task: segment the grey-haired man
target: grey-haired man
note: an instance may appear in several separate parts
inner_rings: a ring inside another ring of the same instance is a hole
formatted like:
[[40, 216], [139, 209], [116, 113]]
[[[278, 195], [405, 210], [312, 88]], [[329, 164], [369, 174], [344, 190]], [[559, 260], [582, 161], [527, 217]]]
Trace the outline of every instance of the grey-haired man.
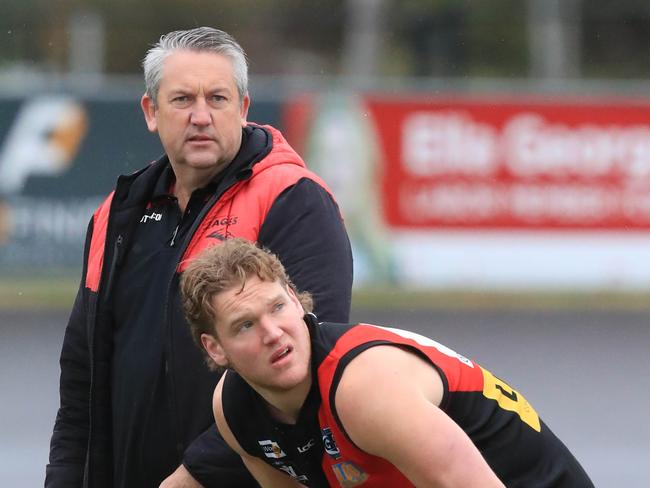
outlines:
[[214, 427], [209, 400], [220, 376], [206, 368], [188, 332], [179, 298], [178, 281], [185, 266], [200, 250], [237, 236], [258, 242], [279, 255], [299, 288], [313, 293], [316, 310], [325, 321], [346, 322], [349, 314], [353, 263], [348, 238], [335, 200], [323, 182], [309, 170], [276, 128], [248, 123], [247, 62], [242, 48], [224, 31], [203, 27], [166, 34], [147, 54], [144, 63], [146, 90], [141, 102], [148, 129], [158, 134], [165, 151], [163, 157], [134, 174], [120, 177], [116, 187], [92, 217], [87, 234], [82, 282], [67, 327], [61, 355], [60, 407], [54, 427], [45, 487], [127, 487], [256, 486], [235, 454], [226, 447]]

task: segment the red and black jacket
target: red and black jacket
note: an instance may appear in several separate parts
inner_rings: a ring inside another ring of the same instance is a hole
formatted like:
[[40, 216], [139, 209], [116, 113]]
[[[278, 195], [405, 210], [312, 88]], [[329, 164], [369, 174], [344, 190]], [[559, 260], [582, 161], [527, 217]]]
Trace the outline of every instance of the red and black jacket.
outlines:
[[[176, 278], [189, 260], [207, 246], [219, 243], [221, 238], [243, 237], [257, 242], [279, 255], [297, 287], [313, 293], [317, 310], [337, 321], [346, 320], [349, 313], [352, 278], [352, 259], [348, 239], [335, 203], [326, 186], [315, 174], [311, 173], [278, 131], [271, 127], [250, 125], [246, 129], [266, 138], [266, 142], [256, 157], [230, 172], [233, 177], [222, 181], [194, 223], [184, 242], [177, 262], [170, 263], [176, 270]], [[67, 327], [61, 354], [60, 407], [55, 423], [46, 478], [46, 487], [112, 487], [111, 418], [110, 383], [111, 379], [112, 329], [109, 306], [111, 292], [135, 228], [144, 212], [156, 182], [170, 161], [164, 157], [136, 173], [119, 178], [116, 188], [96, 211], [89, 225], [86, 241], [82, 281]], [[165, 304], [178, 294], [178, 278], [169, 285]], [[210, 466], [198, 466], [203, 475], [209, 476]], [[185, 407], [210, 411], [209, 401], [206, 405]], [[166, 320], [181, 320], [177, 314], [168, 316]], [[183, 433], [193, 439], [194, 433]]]

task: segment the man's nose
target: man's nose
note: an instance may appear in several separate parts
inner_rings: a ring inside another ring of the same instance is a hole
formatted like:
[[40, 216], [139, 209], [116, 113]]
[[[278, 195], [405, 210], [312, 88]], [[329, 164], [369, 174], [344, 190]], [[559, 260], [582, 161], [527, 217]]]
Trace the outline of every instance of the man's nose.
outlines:
[[276, 321], [268, 318], [264, 318], [261, 322], [261, 327], [263, 335], [263, 344], [272, 344], [276, 342], [280, 339], [283, 334], [283, 330], [279, 326]]
[[203, 97], [198, 97], [192, 108], [190, 120], [192, 124], [202, 126], [209, 125], [211, 122], [211, 114], [208, 105]]

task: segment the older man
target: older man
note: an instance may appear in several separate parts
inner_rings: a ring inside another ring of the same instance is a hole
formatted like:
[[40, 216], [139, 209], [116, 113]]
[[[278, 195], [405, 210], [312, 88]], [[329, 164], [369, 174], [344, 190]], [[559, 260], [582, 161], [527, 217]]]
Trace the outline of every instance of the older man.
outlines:
[[256, 486], [239, 459], [217, 435], [208, 402], [220, 375], [207, 370], [188, 332], [178, 294], [178, 276], [196, 253], [236, 236], [258, 242], [278, 253], [300, 287], [313, 293], [317, 311], [331, 321], [348, 320], [352, 275], [351, 249], [337, 205], [325, 184], [309, 170], [276, 129], [246, 122], [250, 103], [246, 56], [237, 42], [223, 31], [204, 27], [166, 34], [146, 55], [144, 66], [146, 89], [141, 104], [149, 131], [158, 133], [166, 155], [135, 174], [120, 177], [115, 189], [93, 215], [87, 235], [82, 282], [68, 324], [61, 355], [61, 404], [54, 428], [45, 485], [49, 487], [156, 487], [164, 480], [165, 487], [195, 486], [234, 487]]

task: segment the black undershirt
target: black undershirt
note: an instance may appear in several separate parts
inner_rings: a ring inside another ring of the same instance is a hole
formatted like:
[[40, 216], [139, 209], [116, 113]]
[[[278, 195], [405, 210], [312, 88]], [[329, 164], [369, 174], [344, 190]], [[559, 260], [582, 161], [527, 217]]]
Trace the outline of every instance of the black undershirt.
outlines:
[[136, 228], [130, 249], [125, 258], [115, 287], [113, 315], [114, 319], [112, 378], [114, 477], [116, 487], [136, 482], [145, 484], [166, 477], [168, 466], [178, 464], [178, 450], [170, 440], [177, 438], [171, 416], [166, 372], [168, 368], [165, 347], [169, 334], [165, 321], [165, 301], [182, 249], [181, 244], [212, 191], [216, 182], [193, 193], [183, 214], [180, 209], [177, 199], [169, 193], [173, 180], [172, 168], [167, 168], [159, 180], [151, 202]]

